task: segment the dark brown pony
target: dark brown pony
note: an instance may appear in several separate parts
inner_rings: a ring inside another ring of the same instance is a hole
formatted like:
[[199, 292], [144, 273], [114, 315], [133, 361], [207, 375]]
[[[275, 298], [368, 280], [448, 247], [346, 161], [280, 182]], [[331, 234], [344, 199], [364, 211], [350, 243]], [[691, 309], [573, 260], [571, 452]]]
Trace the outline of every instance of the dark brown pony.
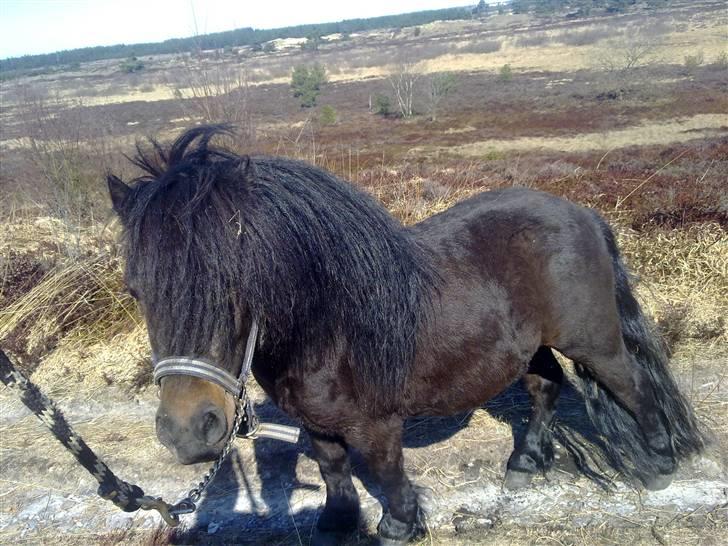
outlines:
[[[671, 376], [667, 359], [634, 297], [611, 230], [595, 212], [538, 191], [511, 188], [479, 194], [408, 229], [399, 224], [371, 197], [321, 169], [284, 158], [239, 156], [209, 144], [225, 127], [197, 127], [186, 132], [167, 149], [156, 143], [133, 160], [146, 173], [129, 186], [111, 175], [108, 180], [113, 205], [125, 229], [126, 282], [145, 315], [154, 357], [185, 356], [205, 359], [237, 375], [250, 323], [256, 317], [261, 330], [253, 368], [254, 376], [274, 402], [306, 427], [327, 489], [326, 505], [318, 521], [319, 539], [357, 527], [360, 503], [352, 481], [348, 449], [360, 451], [386, 495], [386, 508], [378, 527], [381, 542], [405, 542], [418, 531], [419, 513], [416, 491], [403, 471], [402, 424], [408, 416], [450, 414], [478, 407], [522, 377], [532, 398], [533, 410], [527, 433], [508, 459], [506, 485], [525, 486], [533, 474], [548, 469], [553, 459], [551, 425], [563, 375], [552, 348], [573, 359], [593, 425], [604, 438], [609, 460], [623, 475], [654, 489], [667, 486], [678, 462], [702, 450], [704, 441], [689, 405]], [[221, 387], [194, 377], [170, 376], [162, 379], [157, 436], [183, 464], [209, 459], [219, 452], [232, 428], [234, 401]]]

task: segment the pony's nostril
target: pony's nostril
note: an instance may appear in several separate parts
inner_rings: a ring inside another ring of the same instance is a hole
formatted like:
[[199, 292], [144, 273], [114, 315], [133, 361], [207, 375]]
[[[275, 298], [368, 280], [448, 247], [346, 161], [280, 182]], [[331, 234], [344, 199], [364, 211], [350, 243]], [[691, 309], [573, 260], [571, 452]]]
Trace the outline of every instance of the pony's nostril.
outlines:
[[165, 416], [157, 415], [155, 420], [156, 430], [157, 436], [162, 444], [169, 447], [172, 443], [172, 433], [170, 429], [170, 422], [169, 418]]
[[216, 444], [224, 437], [226, 430], [226, 421], [224, 413], [219, 408], [214, 408], [204, 411], [202, 418], [202, 434], [205, 441], [206, 445], [210, 446]]

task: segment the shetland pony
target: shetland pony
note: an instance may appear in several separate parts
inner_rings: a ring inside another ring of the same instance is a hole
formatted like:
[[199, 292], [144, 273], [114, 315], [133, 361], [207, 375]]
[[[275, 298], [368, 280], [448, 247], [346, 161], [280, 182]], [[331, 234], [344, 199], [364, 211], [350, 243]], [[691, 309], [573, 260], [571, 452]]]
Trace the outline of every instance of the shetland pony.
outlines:
[[[325, 171], [302, 162], [269, 156], [241, 156], [211, 144], [213, 137], [229, 130], [222, 125], [190, 128], [167, 148], [153, 141], [150, 151], [139, 148], [134, 163], [145, 172], [129, 186], [111, 174], [108, 178], [111, 201], [123, 227], [127, 286], [144, 313], [154, 357], [185, 356], [204, 359], [237, 376], [253, 318], [261, 327], [251, 372], [270, 398], [306, 428], [326, 486], [326, 503], [318, 522], [318, 541], [356, 529], [359, 521], [359, 500], [352, 481], [348, 449], [360, 451], [387, 499], [378, 531], [382, 543], [402, 544], [418, 532], [419, 512], [416, 492], [403, 470], [402, 425], [408, 416], [452, 414], [477, 407], [522, 378], [534, 404], [527, 432], [507, 462], [506, 486], [525, 486], [535, 473], [545, 471], [553, 462], [551, 424], [563, 374], [552, 348], [572, 359], [581, 382], [590, 419], [605, 441], [610, 463], [625, 476], [652, 488], [667, 487], [679, 461], [702, 450], [705, 442], [690, 406], [674, 383], [666, 356], [635, 299], [612, 232], [597, 213], [554, 196], [526, 189], [506, 189], [481, 193], [411, 227], [403, 227], [372, 197]], [[235, 399], [216, 384], [182, 374], [162, 379], [157, 424], [158, 437], [184, 464], [215, 458], [232, 432]]]

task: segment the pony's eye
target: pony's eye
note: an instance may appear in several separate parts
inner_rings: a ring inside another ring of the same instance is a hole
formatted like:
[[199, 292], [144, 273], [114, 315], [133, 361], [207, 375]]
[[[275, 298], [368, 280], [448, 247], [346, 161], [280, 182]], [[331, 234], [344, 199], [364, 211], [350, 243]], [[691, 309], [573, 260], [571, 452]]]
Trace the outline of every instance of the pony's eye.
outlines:
[[133, 299], [138, 300], [139, 300], [139, 297], [137, 292], [133, 289], [129, 287], [126, 287], [126, 289], [129, 294]]

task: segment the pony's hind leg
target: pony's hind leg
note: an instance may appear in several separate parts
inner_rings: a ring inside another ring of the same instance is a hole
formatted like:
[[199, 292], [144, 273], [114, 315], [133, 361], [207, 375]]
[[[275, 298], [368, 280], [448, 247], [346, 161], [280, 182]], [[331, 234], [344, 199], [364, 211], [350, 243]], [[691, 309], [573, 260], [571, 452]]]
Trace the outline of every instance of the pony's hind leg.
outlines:
[[578, 374], [585, 384], [585, 399], [593, 424], [606, 438], [607, 453], [610, 457], [612, 465], [627, 475], [638, 478], [649, 489], [661, 489], [669, 485], [677, 465], [668, 428], [656, 397], [647, 371], [633, 362], [633, 356], [620, 343], [621, 349], [612, 354], [566, 355], [574, 360]]
[[556, 400], [559, 394], [563, 378], [562, 368], [548, 347], [541, 347], [531, 360], [528, 371], [524, 378], [524, 383], [532, 402], [532, 410], [526, 434], [515, 448], [508, 461], [506, 474], [505, 487], [512, 489], [524, 487], [529, 484], [534, 474], [547, 471], [552, 465], [554, 457], [550, 426], [553, 420]]
[[350, 461], [346, 446], [342, 440], [327, 437], [309, 430], [309, 434], [315, 457], [326, 485], [326, 501], [324, 509], [317, 522], [317, 533], [313, 543], [318, 545], [331, 544], [338, 544], [343, 535], [353, 532], [358, 528], [359, 522], [360, 505], [358, 494], [352, 482]]

